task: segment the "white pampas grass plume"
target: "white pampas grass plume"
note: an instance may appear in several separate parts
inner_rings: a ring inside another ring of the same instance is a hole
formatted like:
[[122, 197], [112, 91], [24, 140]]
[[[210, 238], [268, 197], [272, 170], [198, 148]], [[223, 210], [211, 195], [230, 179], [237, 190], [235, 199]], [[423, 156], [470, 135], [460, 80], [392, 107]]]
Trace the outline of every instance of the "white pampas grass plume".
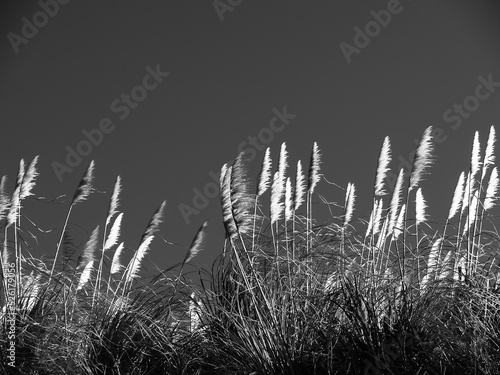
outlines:
[[431, 271], [435, 271], [435, 270], [439, 263], [439, 253], [443, 240], [442, 238], [438, 238], [433, 244], [433, 245], [429, 254], [428, 263], [428, 272]]
[[285, 194], [285, 220], [287, 221], [291, 220], [293, 212], [293, 193], [291, 181], [290, 177], [288, 177], [286, 181]]
[[428, 207], [428, 206], [423, 196], [421, 188], [420, 187], [417, 191], [416, 196], [416, 224], [418, 225], [421, 223], [426, 222], [428, 218], [427, 217], [426, 211]]
[[120, 258], [124, 248], [124, 242], [122, 242], [117, 248], [115, 252], [113, 257], [111, 266], [110, 271], [111, 274], [115, 274], [119, 272], [124, 267], [121, 263]]
[[383, 203], [382, 199], [380, 199], [376, 201], [371, 213], [369, 222], [368, 223], [366, 232], [365, 237], [367, 237], [373, 230], [373, 235], [376, 235], [380, 229], [380, 224], [382, 211], [382, 207]]
[[454, 262], [452, 250], [449, 250], [445, 256], [445, 258], [443, 259], [441, 271], [439, 275], [439, 280], [450, 279], [453, 277], [453, 272]]
[[7, 193], [6, 191], [6, 187], [7, 177], [3, 176], [0, 181], [0, 221], [4, 219], [6, 217], [6, 213], [9, 211], [10, 203], [10, 198]]
[[486, 197], [484, 203], [484, 210], [488, 210], [494, 207], [495, 202], [498, 198], [498, 193], [499, 181], [498, 170], [496, 166], [492, 171], [489, 181], [486, 193]]
[[87, 199], [90, 194], [95, 190], [92, 185], [94, 177], [94, 172], [95, 164], [93, 160], [92, 160], [89, 165], [81, 180], [73, 197], [71, 205], [75, 205], [76, 203], [81, 202]]
[[209, 221], [205, 221], [199, 229], [193, 240], [189, 249], [183, 262], [183, 264], [188, 262], [192, 260], [197, 254], [199, 254], [202, 249], [202, 246], [206, 235], [205, 231]]
[[270, 186], [271, 182], [271, 175], [272, 161], [270, 155], [270, 148], [268, 147], [265, 152], [265, 153], [258, 179], [257, 198], [263, 194], [267, 191]]
[[26, 168], [25, 164], [24, 159], [21, 159], [19, 164], [17, 176], [16, 181], [16, 187], [22, 186], [21, 185], [25, 174]]
[[103, 250], [111, 249], [110, 248], [117, 244], [120, 234], [121, 224], [123, 216], [123, 213], [120, 213], [115, 220], [112, 227], [107, 239]]
[[79, 290], [83, 288], [90, 279], [92, 270], [93, 270], [94, 261], [89, 261], [91, 262], [87, 263], [80, 277], [78, 285], [76, 290], [78, 291]]
[[116, 213], [118, 212], [119, 198], [121, 191], [122, 186], [121, 185], [121, 177], [117, 176], [113, 190], [111, 198], [107, 217], [106, 221], [106, 225], [108, 225]]
[[477, 193], [478, 192], [474, 192], [471, 200], [468, 212], [468, 226], [464, 226], [464, 229], [463, 234], [465, 235], [466, 231], [471, 229], [475, 222], [477, 217], [476, 213], [477, 213], [478, 200]]
[[36, 179], [39, 174], [37, 171], [36, 166], [39, 156], [36, 156], [30, 164], [23, 178], [21, 185], [20, 194], [19, 199], [21, 200], [29, 196], [33, 195], [32, 190], [35, 184]]
[[356, 195], [355, 194], [355, 185], [352, 183], [348, 183], [347, 190], [346, 188], [345, 207], [345, 216], [343, 225], [344, 227], [350, 222], [351, 222], [353, 214]]
[[281, 179], [282, 179], [284, 185], [285, 181], [286, 169], [288, 166], [287, 160], [288, 158], [288, 153], [286, 149], [286, 144], [287, 143], [283, 142], [280, 149], [280, 152], [278, 164], [278, 171]]
[[161, 204], [157, 210], [156, 210], [147, 226], [145, 231], [142, 236], [140, 243], [142, 243], [146, 239], [155, 235], [159, 230], [159, 226], [163, 221], [163, 213], [166, 206], [166, 200], [161, 203]]
[[236, 225], [234, 221], [232, 210], [231, 193], [231, 173], [232, 167], [225, 164], [221, 167], [220, 182], [220, 193], [222, 210], [223, 218], [223, 222], [227, 233], [230, 237], [234, 236], [237, 232]]
[[21, 159], [19, 165], [17, 176], [15, 189], [10, 202], [11, 202], [7, 216], [7, 224], [6, 222], [7, 227], [15, 223], [19, 215], [20, 205], [20, 201], [21, 201], [20, 197], [22, 184], [25, 174], [25, 163], [23, 159]]
[[279, 171], [276, 171], [274, 175], [273, 182], [271, 186], [271, 201], [270, 208], [271, 220], [271, 224], [277, 221], [281, 218], [283, 213], [284, 207], [282, 200], [284, 196], [284, 185], [283, 187], [284, 182], [280, 175]]
[[421, 289], [425, 289], [432, 276], [436, 275], [436, 269], [438, 265], [439, 261], [439, 250], [442, 242], [442, 238], [438, 238], [434, 243], [432, 247], [429, 255], [428, 262], [427, 272], [423, 279], [422, 278]]
[[477, 173], [481, 167], [480, 152], [481, 154], [480, 147], [479, 137], [479, 133], [477, 130], [475, 133], [473, 144], [471, 159], [471, 176], [474, 180], [477, 174]]
[[406, 204], [403, 204], [400, 211], [397, 219], [393, 229], [393, 239], [397, 239], [403, 234], [404, 226], [404, 221], [406, 210]]
[[397, 219], [400, 205], [402, 204], [403, 184], [404, 172], [403, 168], [401, 168], [397, 179], [395, 185], [391, 200], [390, 209], [390, 217], [388, 225], [388, 233], [391, 234]]
[[254, 207], [254, 199], [249, 191], [249, 182], [246, 176], [246, 170], [243, 159], [245, 154], [242, 152], [237, 156], [232, 165], [230, 177], [230, 197], [232, 208], [232, 214], [237, 230], [241, 234], [252, 232], [253, 216], [252, 210]]
[[465, 177], [464, 172], [461, 172], [455, 190], [449, 212], [448, 216], [448, 220], [451, 220], [459, 211], [463, 200], [465, 184]]
[[388, 194], [384, 188], [384, 181], [386, 177], [387, 173], [390, 169], [389, 166], [391, 159], [391, 155], [390, 140], [388, 136], [384, 140], [381, 151], [380, 152], [377, 170], [375, 186], [375, 196], [378, 197]]
[[424, 132], [421, 138], [418, 146], [416, 152], [414, 160], [413, 159], [412, 170], [410, 176], [409, 191], [411, 191], [418, 186], [418, 185], [423, 178], [424, 173], [426, 173], [426, 169], [433, 163], [432, 157], [433, 147], [432, 132], [432, 128], [430, 125]]
[[308, 185], [307, 189], [309, 193], [313, 193], [317, 185], [320, 180], [320, 172], [319, 174], [320, 166], [320, 155], [319, 148], [316, 142], [314, 142], [311, 154], [310, 161], [310, 165], [308, 175]]
[[98, 242], [99, 230], [99, 225], [97, 225], [95, 229], [93, 231], [86, 244], [82, 253], [81, 259], [77, 267], [77, 269], [82, 267], [90, 262], [95, 260], [94, 254], [97, 247]]
[[8, 214], [7, 215], [7, 221], [6, 226], [8, 227], [14, 223], [15, 223], [19, 215], [20, 200], [19, 198], [20, 190], [20, 186], [17, 186], [14, 191], [14, 192], [10, 201], [11, 201]]
[[462, 202], [462, 211], [461, 213], [463, 214], [465, 210], [469, 207], [469, 202], [474, 193], [474, 181], [472, 178], [471, 173], [469, 170], [468, 176], [465, 183], [464, 192]]
[[294, 205], [294, 210], [296, 210], [301, 206], [304, 201], [305, 189], [305, 178], [301, 162], [302, 161], [298, 160], [297, 164], [295, 184]]
[[382, 223], [383, 202], [381, 198], [378, 202], [378, 204], [377, 208], [375, 212], [373, 228], [373, 235], [377, 235], [380, 231]]
[[142, 261], [145, 256], [154, 237], [154, 235], [151, 235], [144, 239], [138, 249], [135, 253], [130, 262], [129, 268], [129, 272], [128, 272], [126, 281], [128, 282], [133, 279], [138, 277], [139, 271]]
[[485, 154], [483, 161], [483, 167], [482, 172], [481, 181], [483, 180], [486, 174], [489, 165], [494, 165], [495, 161], [495, 154], [494, 156], [496, 138], [496, 134], [494, 126], [491, 126], [487, 143]]

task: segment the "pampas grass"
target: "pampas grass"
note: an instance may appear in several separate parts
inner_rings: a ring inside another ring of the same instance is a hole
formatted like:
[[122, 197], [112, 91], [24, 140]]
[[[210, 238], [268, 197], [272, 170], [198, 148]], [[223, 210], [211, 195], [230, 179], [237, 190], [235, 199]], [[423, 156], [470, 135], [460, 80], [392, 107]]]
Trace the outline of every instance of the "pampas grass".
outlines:
[[[37, 157], [28, 167], [21, 161], [13, 193], [7, 193], [5, 176], [0, 183], [0, 217], [5, 233], [2, 262], [16, 263], [16, 350], [25, 360], [16, 362], [18, 373], [43, 374], [301, 374], [497, 374], [500, 360], [498, 318], [500, 275], [496, 215], [499, 181], [495, 158], [495, 129], [491, 127], [485, 152], [481, 155], [479, 132], [474, 137], [468, 175], [460, 173], [442, 228], [425, 200], [421, 183], [433, 161], [432, 127], [425, 130], [417, 147], [409, 177], [401, 169], [393, 186], [387, 184], [391, 159], [390, 140], [386, 136], [378, 157], [370, 215], [356, 205], [358, 188], [350, 181], [343, 192], [330, 200], [317, 193], [321, 182], [319, 145], [313, 144], [307, 182], [299, 160], [293, 180], [287, 173], [289, 155], [285, 143], [281, 146], [277, 168], [273, 174], [270, 148], [265, 153], [254, 190], [243, 153], [222, 167], [219, 181], [225, 242], [211, 270], [196, 268], [197, 255], [206, 248], [207, 221], [200, 226], [180, 262], [152, 275], [146, 264], [149, 254], [172, 242], [157, 243], [166, 206], [165, 200], [152, 216], [135, 247], [125, 246], [120, 228], [128, 216], [119, 210], [122, 181], [116, 178], [107, 211], [82, 245], [74, 242], [69, 225], [70, 213], [76, 204], [90, 199], [94, 188], [94, 163], [90, 164], [77, 187], [66, 214], [52, 264], [34, 257], [20, 235], [25, 232], [23, 212], [26, 198], [36, 196]], [[7, 284], [4, 277], [0, 294], [3, 337], [8, 326]], [[328, 218], [312, 214], [312, 197], [327, 205]], [[2, 351], [0, 372], [7, 373], [6, 349]], [[62, 264], [58, 255], [62, 246], [64, 255]]]

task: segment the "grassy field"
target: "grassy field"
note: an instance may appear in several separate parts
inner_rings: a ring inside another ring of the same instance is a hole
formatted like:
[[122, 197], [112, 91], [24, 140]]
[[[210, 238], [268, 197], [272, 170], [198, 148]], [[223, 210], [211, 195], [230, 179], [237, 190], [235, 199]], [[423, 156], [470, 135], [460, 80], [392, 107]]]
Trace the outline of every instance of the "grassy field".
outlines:
[[[450, 193], [448, 219], [441, 225], [429, 223], [425, 198], [420, 186], [433, 161], [432, 127], [425, 130], [416, 151], [411, 171], [401, 170], [394, 186], [388, 186], [387, 175], [392, 157], [389, 137], [384, 140], [376, 170], [371, 213], [367, 221], [354, 216], [356, 193], [354, 184], [336, 188], [342, 195], [342, 204], [334, 204], [317, 192], [318, 183], [330, 183], [321, 172], [321, 155], [317, 144], [313, 145], [307, 175], [300, 162], [290, 168], [286, 146], [282, 144], [275, 168], [267, 149], [256, 183], [248, 177], [243, 153], [221, 169], [220, 194], [226, 238], [211, 270], [199, 270], [200, 283], [190, 282], [185, 266], [202, 250], [209, 226], [205, 222], [195, 235], [182, 263], [154, 275], [145, 275], [141, 267], [162, 220], [165, 203], [154, 213], [131, 257], [126, 257], [120, 231], [123, 215], [120, 209], [121, 182], [118, 177], [112, 191], [106, 220], [93, 230], [84, 244], [75, 243], [68, 228], [73, 211], [93, 197], [94, 163], [90, 164], [68, 205], [53, 258], [48, 261], [36, 258], [30, 220], [23, 215], [22, 207], [33, 194], [37, 176], [37, 157], [28, 166], [21, 161], [14, 192], [8, 194], [4, 177], [0, 185], [0, 218], [4, 232], [0, 305], [2, 322], [0, 373], [9, 374], [276, 374], [499, 374], [500, 350], [499, 236], [496, 229], [497, 219], [492, 213], [498, 196], [499, 178], [495, 162], [495, 131], [492, 127], [483, 153], [477, 132], [472, 147], [471, 163], [459, 177], [455, 191]], [[313, 213], [320, 204], [332, 212], [328, 224], [318, 224]]]

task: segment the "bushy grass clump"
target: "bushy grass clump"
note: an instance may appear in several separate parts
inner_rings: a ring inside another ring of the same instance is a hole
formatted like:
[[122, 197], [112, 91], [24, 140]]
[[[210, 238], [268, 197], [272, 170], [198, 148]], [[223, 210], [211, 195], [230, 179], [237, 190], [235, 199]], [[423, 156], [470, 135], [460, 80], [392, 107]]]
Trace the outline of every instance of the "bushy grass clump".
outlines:
[[[115, 182], [105, 222], [91, 232], [85, 245], [73, 244], [68, 226], [73, 207], [88, 199], [93, 189], [93, 162], [89, 167], [72, 198], [52, 262], [38, 260], [28, 248], [21, 202], [31, 195], [37, 175], [36, 159], [26, 168], [22, 161], [13, 194], [6, 194], [4, 178], [0, 186], [0, 214], [4, 230], [2, 294], [2, 371], [6, 373], [58, 374], [499, 374], [500, 346], [499, 240], [494, 213], [500, 184], [494, 156], [495, 131], [492, 126], [483, 156], [476, 132], [469, 171], [461, 174], [450, 202], [450, 210], [442, 229], [428, 221], [428, 207], [420, 185], [433, 161], [432, 127], [425, 130], [416, 151], [411, 172], [400, 171], [394, 186], [387, 185], [391, 159], [390, 138], [384, 140], [377, 165], [371, 215], [364, 221], [354, 215], [356, 190], [351, 182], [343, 189], [343, 204], [332, 203], [317, 192], [318, 183], [328, 180], [321, 174], [319, 146], [314, 143], [307, 176], [299, 160], [294, 175], [290, 177], [286, 145], [282, 144], [274, 173], [269, 148], [265, 155], [255, 188], [247, 176], [244, 153], [220, 169], [220, 195], [226, 236], [221, 253], [210, 270], [199, 270], [199, 283], [189, 282], [185, 266], [202, 250], [208, 223], [201, 225], [181, 263], [148, 278], [141, 274], [141, 265], [162, 221], [164, 203], [154, 214], [128, 262], [119, 239], [122, 215], [119, 211], [120, 179]], [[15, 306], [16, 368], [8, 366], [9, 328], [11, 306]], [[317, 202], [331, 212], [330, 220], [320, 224], [315, 217]]]

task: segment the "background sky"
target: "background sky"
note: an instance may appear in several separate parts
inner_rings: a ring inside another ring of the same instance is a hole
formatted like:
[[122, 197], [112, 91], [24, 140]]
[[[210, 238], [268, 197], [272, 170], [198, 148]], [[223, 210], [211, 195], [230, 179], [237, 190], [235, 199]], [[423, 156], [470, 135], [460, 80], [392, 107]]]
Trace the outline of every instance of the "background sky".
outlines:
[[[227, 1], [69, 1], [54, 8], [54, 0], [40, 1], [3, 1], [0, 10], [0, 123], [3, 131], [0, 140], [0, 174], [9, 176], [9, 188], [12, 192], [19, 161], [40, 155], [37, 195], [52, 198], [67, 193], [70, 199], [90, 160], [96, 160], [96, 188], [107, 193], [97, 194], [75, 208], [71, 227], [75, 236], [84, 238], [98, 224], [104, 222], [111, 190], [117, 174], [123, 178], [122, 204], [125, 246], [135, 248], [151, 216], [165, 198], [168, 203], [160, 234], [170, 241], [188, 246], [202, 221], [209, 219], [207, 248], [194, 262], [206, 268], [223, 247], [223, 230], [218, 197], [209, 199], [208, 206], [186, 220], [180, 212], [179, 205], [193, 206], [194, 189], [202, 190], [212, 181], [210, 174], [237, 156], [239, 145], [268, 127], [276, 109], [296, 115], [269, 143], [275, 163], [281, 143], [287, 141], [291, 166], [300, 158], [307, 170], [312, 143], [317, 141], [321, 150], [324, 176], [344, 187], [352, 181], [359, 190], [355, 215], [368, 216], [379, 149], [386, 134], [392, 139], [395, 171], [399, 155], [407, 159], [425, 128], [431, 125], [441, 129], [434, 168], [423, 187], [433, 221], [444, 222], [459, 173], [468, 168], [474, 131], [478, 130], [485, 146], [489, 127], [500, 122], [500, 87], [483, 88], [476, 108], [458, 121], [449, 110], [475, 94], [481, 77], [500, 83], [500, 8], [497, 1], [475, 0], [405, 1], [333, 1], [328, 2], [280, 1]], [[53, 255], [69, 202], [56, 205], [27, 199], [24, 213], [44, 230], [53, 229], [52, 233], [40, 235], [40, 245], [33, 255]], [[109, 118], [115, 126], [71, 172], [63, 173], [60, 181], [53, 169], [53, 162], [65, 164], [68, 146], [75, 149], [85, 137], [81, 131], [96, 129], [103, 118]], [[148, 67], [170, 73], [127, 116], [111, 108], [112, 103], [142, 84]], [[148, 259], [162, 269], [182, 260], [187, 248], [154, 241]], [[340, 46], [343, 42], [355, 47], [356, 27], [364, 31], [367, 25], [373, 36], [368, 44], [347, 58]], [[373, 14], [389, 8], [399, 11], [376, 33]], [[343, 192], [323, 182], [319, 191], [332, 201], [343, 202]], [[249, 176], [256, 178], [264, 152], [256, 149]], [[36, 35], [25, 26], [26, 21], [38, 23]], [[42, 4], [50, 4], [52, 15], [44, 16]]]

